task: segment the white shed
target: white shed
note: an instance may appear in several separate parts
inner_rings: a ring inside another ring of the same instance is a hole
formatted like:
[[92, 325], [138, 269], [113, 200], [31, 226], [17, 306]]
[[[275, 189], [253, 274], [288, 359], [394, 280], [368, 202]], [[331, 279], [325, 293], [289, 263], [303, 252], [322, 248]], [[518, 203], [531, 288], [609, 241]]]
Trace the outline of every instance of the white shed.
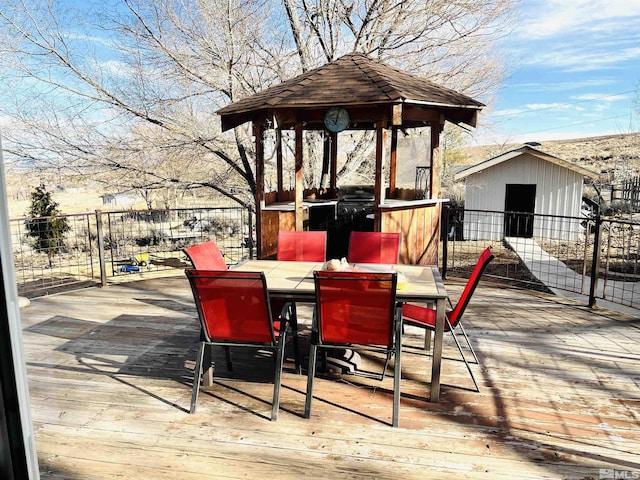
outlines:
[[[499, 240], [508, 236], [562, 239], [576, 241], [581, 230], [579, 218], [581, 210], [584, 177], [597, 178], [594, 172], [528, 146], [524, 146], [464, 169], [454, 176], [455, 180], [465, 179], [465, 210], [477, 210], [479, 227], [465, 221], [464, 238], [470, 240]], [[499, 215], [494, 212], [511, 212]], [[565, 217], [575, 218], [570, 220]]]
[[127, 191], [114, 193], [105, 194], [101, 196], [103, 205], [107, 205], [113, 207], [126, 207], [133, 206], [136, 202], [138, 194], [132, 190]]

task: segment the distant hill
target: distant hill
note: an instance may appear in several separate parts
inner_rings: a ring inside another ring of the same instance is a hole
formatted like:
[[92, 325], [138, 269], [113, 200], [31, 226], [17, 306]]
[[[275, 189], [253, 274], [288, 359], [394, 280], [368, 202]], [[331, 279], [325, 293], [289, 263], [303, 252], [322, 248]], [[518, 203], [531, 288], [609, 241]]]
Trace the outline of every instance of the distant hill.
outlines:
[[[640, 133], [613, 135], [566, 140], [532, 142], [528, 144], [537, 149], [544, 152], [594, 171], [599, 174], [601, 182], [611, 182], [624, 177], [640, 175]], [[500, 154], [522, 146], [522, 144], [510, 144], [506, 145], [498, 145], [469, 147], [465, 149], [468, 164], [473, 165], [494, 157]]]

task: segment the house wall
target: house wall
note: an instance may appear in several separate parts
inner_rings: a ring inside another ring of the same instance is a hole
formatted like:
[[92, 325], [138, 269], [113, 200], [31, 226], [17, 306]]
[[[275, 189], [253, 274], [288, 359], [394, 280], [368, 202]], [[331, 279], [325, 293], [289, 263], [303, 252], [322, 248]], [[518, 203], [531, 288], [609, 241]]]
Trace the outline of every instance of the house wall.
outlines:
[[[465, 209], [473, 210], [504, 211], [505, 203], [506, 184], [536, 184], [535, 215], [552, 215], [566, 217], [578, 217], [580, 213], [583, 188], [583, 176], [571, 170], [528, 154], [524, 154], [515, 158], [466, 177]], [[533, 237], [572, 240], [576, 241], [581, 231], [579, 221], [569, 221], [559, 218], [548, 218], [535, 217]], [[502, 240], [504, 227], [502, 218], [496, 218], [496, 214], [480, 214], [478, 219], [481, 227], [477, 232], [474, 225], [464, 225], [464, 239]]]

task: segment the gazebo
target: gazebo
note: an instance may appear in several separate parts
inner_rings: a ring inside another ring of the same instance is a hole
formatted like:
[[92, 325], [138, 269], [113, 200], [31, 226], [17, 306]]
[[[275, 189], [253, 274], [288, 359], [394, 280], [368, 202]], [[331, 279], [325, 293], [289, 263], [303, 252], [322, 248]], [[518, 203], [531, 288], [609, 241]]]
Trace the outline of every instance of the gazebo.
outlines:
[[[375, 174], [372, 209], [369, 215], [373, 231], [402, 233], [401, 263], [437, 264], [442, 199], [440, 191], [440, 137], [445, 121], [475, 127], [482, 103], [450, 89], [439, 86], [423, 78], [384, 64], [360, 53], [351, 53], [325, 65], [226, 106], [219, 111], [223, 132], [251, 121], [255, 138], [256, 216], [257, 258], [272, 258], [276, 254], [278, 230], [308, 230], [310, 211], [322, 211], [328, 221], [339, 215], [339, 186], [337, 182], [338, 134], [351, 130], [375, 130]], [[398, 132], [418, 127], [429, 127], [430, 135], [428, 162], [424, 185], [411, 189], [396, 187]], [[303, 183], [303, 131], [323, 131], [328, 141], [324, 142], [322, 177], [328, 179], [327, 190], [305, 189]], [[275, 129], [277, 187], [275, 191], [265, 192], [265, 155], [263, 140], [266, 129]], [[283, 157], [282, 134], [284, 130], [294, 130], [295, 182], [293, 190], [285, 190], [283, 179]]]

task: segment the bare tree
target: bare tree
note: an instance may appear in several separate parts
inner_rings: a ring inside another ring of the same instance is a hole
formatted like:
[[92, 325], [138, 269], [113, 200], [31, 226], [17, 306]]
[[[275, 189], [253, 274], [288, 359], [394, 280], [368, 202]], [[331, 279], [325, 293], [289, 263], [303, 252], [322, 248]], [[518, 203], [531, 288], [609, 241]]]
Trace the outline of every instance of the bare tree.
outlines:
[[[325, 0], [283, 0], [288, 12], [296, 12], [289, 24], [297, 44], [306, 38], [306, 48], [299, 50], [303, 70], [332, 60], [349, 51], [359, 51], [414, 73], [421, 74], [433, 81], [462, 91], [470, 95], [486, 95], [494, 90], [504, 75], [501, 52], [495, 43], [513, 28], [513, 0], [478, 0], [473, 2], [440, 0], [385, 0], [365, 1]], [[316, 46], [310, 50], [308, 44]]]
[[[0, 107], [12, 120], [12, 127], [5, 132], [7, 153], [42, 168], [56, 168], [145, 191], [169, 187], [185, 189], [206, 187], [242, 205], [252, 207], [256, 185], [253, 167], [253, 144], [248, 125], [222, 135], [215, 112], [218, 108], [352, 51], [360, 51], [465, 92], [488, 99], [504, 73], [499, 56], [492, 58], [495, 44], [510, 19], [511, 0], [446, 1], [442, 0], [284, 0], [280, 3], [266, 0], [120, 0], [110, 7], [100, 1], [72, 7], [67, 2], [6, 0], [0, 8], [0, 61], [4, 100]], [[342, 168], [344, 172], [359, 170], [365, 156], [358, 148], [348, 155], [353, 163]], [[307, 183], [317, 182], [311, 158]]]

